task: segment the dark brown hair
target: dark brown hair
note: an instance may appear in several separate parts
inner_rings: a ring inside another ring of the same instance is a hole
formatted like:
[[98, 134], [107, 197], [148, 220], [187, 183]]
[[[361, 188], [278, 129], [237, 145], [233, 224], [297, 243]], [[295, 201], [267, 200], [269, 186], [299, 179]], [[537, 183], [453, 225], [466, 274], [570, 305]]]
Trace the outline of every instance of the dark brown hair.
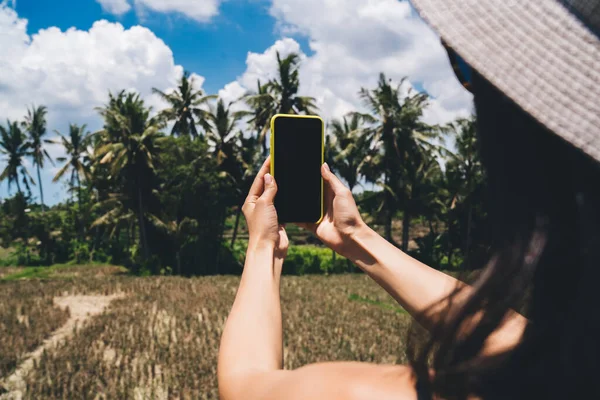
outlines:
[[[475, 396], [485, 399], [549, 399], [600, 398], [600, 386], [595, 375], [600, 372], [600, 180], [600, 164], [547, 130], [480, 76], [474, 74], [473, 81], [481, 155], [487, 172], [489, 227], [492, 239], [490, 260], [473, 284], [475, 290], [458, 312], [449, 312], [432, 334], [429, 341], [420, 345], [413, 333], [409, 339], [409, 356], [422, 384], [444, 399], [460, 399]], [[512, 308], [522, 312], [530, 321], [519, 345], [511, 352], [493, 357], [483, 358], [479, 356], [485, 341], [497, 328]], [[482, 316], [474, 328], [459, 334], [460, 328], [475, 315]], [[429, 368], [435, 373], [429, 376]]]

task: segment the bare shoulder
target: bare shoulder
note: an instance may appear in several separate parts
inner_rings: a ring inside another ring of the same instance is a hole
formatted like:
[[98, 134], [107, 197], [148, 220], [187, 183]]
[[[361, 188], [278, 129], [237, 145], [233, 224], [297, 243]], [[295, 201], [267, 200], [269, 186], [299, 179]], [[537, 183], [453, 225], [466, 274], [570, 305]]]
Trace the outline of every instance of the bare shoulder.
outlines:
[[293, 371], [258, 372], [239, 381], [236, 390], [226, 395], [221, 394], [221, 399], [232, 400], [242, 399], [249, 400], [307, 400], [400, 400], [407, 399], [414, 400], [416, 396], [416, 377], [411, 368], [404, 366], [389, 366], [355, 362], [335, 362], [308, 365]]
[[354, 400], [396, 400], [409, 399], [413, 400], [416, 396], [416, 378], [412, 368], [405, 366], [382, 365], [354, 362], [342, 362], [340, 363], [326, 363], [307, 366], [297, 371], [302, 374], [305, 383], [312, 382], [312, 389], [316, 391], [309, 398], [317, 399]]
[[369, 399], [391, 400], [416, 399], [416, 377], [412, 368], [405, 366], [391, 366], [362, 364], [358, 364], [360, 370], [351, 382], [348, 400], [371, 400]]

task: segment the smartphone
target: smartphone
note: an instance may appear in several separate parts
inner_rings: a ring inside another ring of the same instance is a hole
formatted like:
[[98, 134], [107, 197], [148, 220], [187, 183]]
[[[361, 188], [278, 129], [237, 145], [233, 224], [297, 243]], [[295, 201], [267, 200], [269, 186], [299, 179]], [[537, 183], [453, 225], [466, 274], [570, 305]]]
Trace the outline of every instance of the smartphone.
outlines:
[[274, 177], [278, 185], [278, 192], [275, 199], [275, 204], [280, 224], [291, 223], [319, 223], [323, 217], [323, 180], [321, 174], [321, 168], [324, 162], [324, 133], [325, 125], [322, 118], [315, 116], [303, 116], [278, 114], [271, 119], [271, 173]]

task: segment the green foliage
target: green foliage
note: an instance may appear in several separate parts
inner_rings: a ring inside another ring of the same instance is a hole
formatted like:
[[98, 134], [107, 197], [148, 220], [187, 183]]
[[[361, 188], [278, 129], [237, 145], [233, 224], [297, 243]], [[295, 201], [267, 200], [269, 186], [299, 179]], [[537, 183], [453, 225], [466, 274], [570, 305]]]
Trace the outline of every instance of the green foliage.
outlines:
[[335, 274], [348, 272], [348, 267], [345, 259], [340, 256], [333, 257], [333, 252], [327, 248], [305, 245], [307, 246], [291, 246], [283, 266], [283, 273], [290, 275], [325, 274]]
[[91, 261], [91, 256], [90, 249], [88, 243], [80, 241], [76, 239], [72, 239], [70, 243], [71, 253], [69, 258], [78, 264], [82, 264], [87, 263]]
[[[184, 276], [240, 273], [244, 257], [247, 231], [240, 209], [257, 172], [268, 152], [267, 139], [270, 119], [277, 113], [310, 115], [317, 111], [315, 99], [300, 96], [300, 57], [295, 53], [282, 58], [277, 54], [277, 74], [267, 82], [257, 82], [256, 92], [241, 96], [250, 111], [234, 111], [233, 104], [201, 91], [188, 72], [182, 76], [175, 91], [152, 91], [168, 103], [168, 108], [154, 112], [137, 93], [124, 91], [109, 94], [107, 103], [97, 110], [104, 121], [102, 130], [91, 134], [84, 125], [70, 124], [68, 135], [59, 134], [58, 144], [63, 146], [67, 157], [57, 159], [61, 164], [54, 181], [66, 178], [71, 196], [66, 202], [45, 210], [40, 182], [41, 205], [33, 202], [29, 185], [35, 183], [24, 166], [24, 158], [31, 157], [40, 181], [40, 169], [51, 161], [45, 147], [47, 109], [43, 106], [30, 108], [23, 121], [14, 121], [0, 127], [1, 180], [17, 187], [17, 194], [0, 205], [0, 245], [14, 250], [0, 262], [6, 265], [51, 265], [55, 263], [111, 262], [125, 265], [135, 274], [175, 274]], [[351, 112], [341, 119], [332, 121], [326, 137], [326, 157], [333, 171], [351, 186], [372, 187], [356, 197], [362, 216], [391, 241], [424, 262], [438, 268], [473, 268], [485, 257], [488, 248], [484, 195], [486, 179], [478, 154], [474, 119], [461, 119], [444, 127], [428, 125], [422, 119], [429, 95], [405, 89], [405, 79], [395, 85], [382, 73], [376, 86], [358, 92], [369, 113]], [[320, 246], [292, 246], [284, 271], [296, 275], [355, 271], [350, 263]], [[320, 244], [317, 238], [291, 226], [287, 227], [293, 244]], [[442, 147], [454, 136], [453, 152]], [[168, 124], [172, 124], [171, 135], [165, 135]]]
[[0, 125], [0, 155], [4, 156], [3, 162], [6, 166], [0, 173], [0, 182], [7, 180], [9, 192], [12, 183], [16, 183], [18, 192], [22, 194], [19, 180], [22, 176], [22, 181], [30, 192], [29, 183], [34, 184], [33, 179], [23, 164], [25, 157], [29, 156], [30, 152], [30, 143], [26, 141], [26, 137], [20, 127], [18, 122], [7, 121], [6, 127]]
[[194, 138], [202, 136], [202, 132], [199, 132], [196, 125], [200, 125], [205, 131], [208, 130], [208, 112], [202, 107], [209, 103], [216, 96], [205, 96], [202, 90], [196, 88], [197, 84], [194, 78], [187, 72], [182, 75], [177, 90], [165, 93], [153, 87], [152, 92], [160, 97], [168, 103], [170, 107], [161, 111], [158, 117], [166, 122], [174, 122], [173, 126], [171, 130], [171, 135], [178, 136], [185, 136], [190, 135]]

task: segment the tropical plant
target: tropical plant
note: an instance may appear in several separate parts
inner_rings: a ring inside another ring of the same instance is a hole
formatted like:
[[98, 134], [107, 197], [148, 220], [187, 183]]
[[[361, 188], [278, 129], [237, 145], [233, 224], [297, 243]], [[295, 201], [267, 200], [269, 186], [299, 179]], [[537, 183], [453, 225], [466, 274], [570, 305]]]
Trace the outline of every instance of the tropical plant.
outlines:
[[53, 165], [53, 160], [47, 151], [43, 147], [43, 143], [52, 143], [52, 140], [42, 139], [46, 134], [46, 122], [47, 108], [44, 106], [37, 107], [33, 106], [28, 111], [25, 120], [22, 124], [23, 128], [25, 128], [29, 135], [30, 156], [37, 171], [37, 180], [39, 187], [42, 210], [43, 212], [45, 207], [44, 200], [43, 187], [40, 170], [44, 167], [44, 160], [46, 159]]
[[262, 164], [262, 159], [258, 150], [259, 143], [257, 138], [252, 136], [246, 138], [242, 135], [240, 135], [241, 146], [238, 160], [241, 162], [242, 174], [237, 185], [240, 196], [240, 200], [236, 211], [236, 215], [231, 243], [231, 248], [234, 248], [237, 237], [243, 204], [244, 196], [249, 190], [261, 164]]
[[239, 144], [240, 133], [235, 131], [238, 122], [246, 113], [240, 113], [232, 112], [229, 106], [225, 106], [223, 100], [219, 99], [216, 106], [213, 106], [207, 116], [208, 127], [207, 132], [207, 140], [212, 149], [214, 155], [221, 170], [229, 175], [234, 179], [239, 178], [240, 172], [239, 163], [237, 159]]
[[101, 140], [95, 151], [95, 156], [98, 163], [108, 165], [111, 178], [119, 191], [119, 200], [124, 206], [124, 210], [131, 211], [137, 215], [141, 252], [145, 260], [149, 259], [149, 254], [147, 225], [160, 221], [151, 211], [149, 205], [154, 202], [156, 181], [155, 176], [155, 167], [157, 163], [159, 150], [158, 141], [162, 136], [159, 130], [165, 125], [156, 118], [150, 118], [151, 109], [146, 107], [139, 94], [122, 91], [115, 95], [109, 93], [109, 102], [98, 111], [104, 119], [104, 128], [99, 133]]
[[248, 122], [253, 128], [256, 133], [256, 139], [261, 143], [263, 156], [268, 153], [267, 134], [269, 127], [270, 120], [276, 113], [276, 106], [274, 102], [275, 98], [268, 93], [269, 86], [265, 84], [263, 85], [258, 79], [257, 84], [257, 93], [251, 93], [245, 96], [246, 103], [251, 107], [252, 111], [247, 115], [252, 116]]
[[274, 98], [274, 102], [277, 113], [284, 114], [314, 114], [317, 110], [315, 103], [315, 99], [311, 97], [298, 96], [299, 86], [300, 86], [299, 77], [299, 72], [300, 58], [298, 54], [293, 53], [282, 59], [278, 51], [277, 54], [277, 77], [267, 82], [268, 90]]
[[[453, 234], [458, 230], [459, 236], [463, 238], [457, 244], [458, 249], [462, 247], [468, 269], [470, 260], [470, 255], [474, 242], [473, 226], [477, 227], [485, 217], [482, 207], [485, 182], [485, 172], [479, 155], [475, 119], [472, 117], [467, 119], [460, 119], [446, 126], [445, 131], [455, 139], [455, 152], [448, 152], [447, 157], [445, 180], [445, 185], [448, 195], [446, 216], [447, 216], [448, 233]], [[477, 242], [482, 242], [483, 233], [479, 233]], [[452, 243], [449, 243], [449, 258], [451, 255]]]
[[6, 127], [0, 125], [0, 154], [6, 155], [6, 166], [0, 175], [0, 182], [4, 180], [8, 180], [8, 188], [10, 192], [11, 183], [16, 183], [17, 187], [18, 193], [22, 193], [19, 181], [19, 174], [21, 174], [24, 183], [29, 191], [29, 183], [35, 185], [33, 179], [23, 164], [23, 159], [30, 155], [30, 145], [27, 141], [17, 121], [11, 123], [8, 119]]
[[368, 149], [368, 137], [362, 124], [362, 116], [357, 112], [345, 117], [341, 120], [333, 120], [331, 124], [331, 140], [328, 144], [329, 158], [328, 158], [332, 168], [346, 181], [351, 191], [357, 186], [361, 174], [360, 170], [364, 163]]
[[315, 103], [315, 99], [311, 97], [298, 96], [299, 86], [300, 86], [299, 77], [300, 58], [298, 54], [293, 53], [282, 59], [279, 52], [277, 52], [277, 77], [268, 81], [265, 85], [261, 85], [258, 81], [258, 93], [247, 95], [246, 100], [247, 104], [251, 107], [253, 116], [251, 121], [257, 131], [260, 129], [259, 140], [263, 145], [263, 154], [266, 155], [267, 149], [267, 134], [269, 126], [269, 122], [274, 115], [279, 114], [314, 114], [318, 111]]
[[90, 157], [88, 150], [90, 143], [91, 136], [87, 129], [86, 124], [81, 126], [74, 124], [70, 124], [68, 137], [58, 131], [54, 131], [60, 136], [60, 141], [51, 143], [61, 144], [64, 147], [67, 157], [58, 157], [57, 161], [66, 163], [57, 173], [52, 182], [57, 182], [70, 172], [69, 182], [71, 194], [77, 187], [78, 198], [78, 202], [81, 203], [81, 179], [89, 179], [90, 175], [89, 165]]
[[190, 135], [195, 138], [200, 135], [196, 126], [199, 125], [206, 131], [209, 129], [207, 120], [208, 113], [206, 106], [210, 100], [215, 98], [215, 96], [205, 96], [201, 89], [195, 89], [196, 83], [194, 77], [190, 77], [189, 73], [185, 72], [181, 78], [179, 83], [177, 89], [166, 93], [155, 88], [152, 89], [153, 93], [159, 96], [171, 106], [161, 111], [158, 116], [166, 122], [175, 121], [171, 131], [171, 135]]
[[393, 242], [392, 233], [392, 221], [397, 211], [403, 206], [403, 224], [402, 249], [406, 251], [408, 247], [411, 212], [409, 205], [413, 196], [412, 192], [417, 183], [417, 173], [423, 162], [423, 155], [436, 149], [431, 140], [439, 138], [439, 130], [422, 122], [421, 117], [428, 100], [428, 95], [424, 93], [415, 93], [409, 88], [404, 96], [403, 89], [406, 79], [402, 79], [398, 85], [394, 87], [382, 72], [376, 89], [370, 90], [364, 88], [358, 93], [372, 114], [361, 114], [365, 121], [372, 125], [366, 130], [372, 151], [367, 157], [364, 170], [366, 175], [370, 180], [379, 184], [384, 189], [383, 202], [380, 209], [385, 213], [384, 221], [386, 238]]

